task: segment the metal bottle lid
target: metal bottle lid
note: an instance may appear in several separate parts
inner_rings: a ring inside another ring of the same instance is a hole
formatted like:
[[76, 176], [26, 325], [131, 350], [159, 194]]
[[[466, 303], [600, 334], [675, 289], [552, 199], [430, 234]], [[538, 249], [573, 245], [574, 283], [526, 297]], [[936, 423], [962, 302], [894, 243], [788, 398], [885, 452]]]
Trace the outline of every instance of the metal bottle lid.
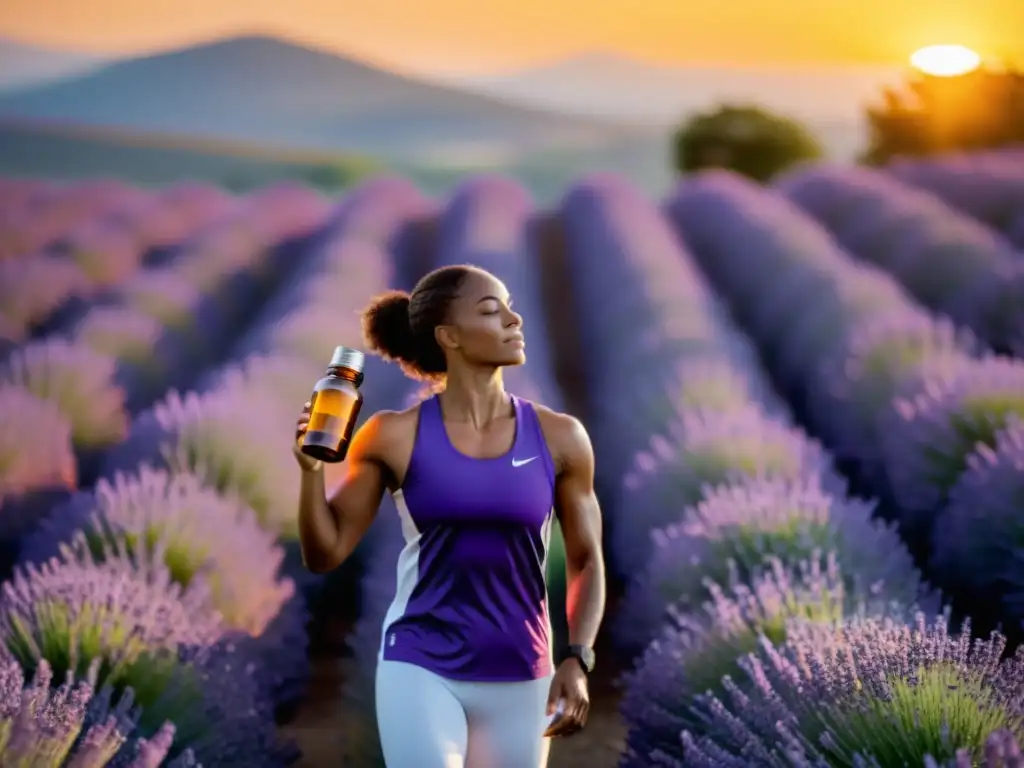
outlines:
[[359, 373], [363, 373], [365, 362], [365, 355], [361, 351], [343, 346], [337, 346], [335, 349], [328, 367], [333, 368], [337, 367], [349, 369]]

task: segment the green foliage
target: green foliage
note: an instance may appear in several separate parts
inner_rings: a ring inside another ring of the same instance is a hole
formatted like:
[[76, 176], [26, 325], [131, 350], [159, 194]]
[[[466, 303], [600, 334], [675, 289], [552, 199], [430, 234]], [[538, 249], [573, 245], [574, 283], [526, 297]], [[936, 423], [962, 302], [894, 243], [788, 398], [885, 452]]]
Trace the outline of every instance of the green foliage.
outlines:
[[871, 135], [868, 148], [861, 161], [871, 164], [883, 164], [897, 156], [924, 156], [952, 152], [990, 149], [1024, 142], [1024, 73], [1011, 69], [980, 68], [967, 74], [955, 77], [913, 75], [900, 89], [888, 88], [883, 92], [881, 103], [868, 108], [866, 115]]
[[762, 183], [794, 164], [820, 158], [823, 154], [822, 147], [813, 135], [797, 121], [753, 106], [733, 106], [725, 105], [711, 112], [698, 114], [685, 123], [676, 133], [674, 139], [674, 160], [676, 169], [684, 174], [707, 168], [727, 168]]

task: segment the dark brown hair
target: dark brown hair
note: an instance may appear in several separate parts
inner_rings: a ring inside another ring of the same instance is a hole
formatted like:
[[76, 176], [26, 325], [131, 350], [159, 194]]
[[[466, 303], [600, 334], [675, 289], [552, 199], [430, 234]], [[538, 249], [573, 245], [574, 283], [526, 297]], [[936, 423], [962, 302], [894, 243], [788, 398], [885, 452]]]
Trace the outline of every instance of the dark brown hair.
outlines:
[[364, 340], [369, 349], [385, 359], [398, 363], [409, 377], [425, 381], [442, 380], [447, 370], [445, 356], [434, 335], [435, 328], [447, 321], [451, 303], [456, 297], [465, 279], [476, 268], [466, 265], [453, 265], [434, 270], [423, 277], [411, 292], [392, 290], [375, 297], [361, 315]]

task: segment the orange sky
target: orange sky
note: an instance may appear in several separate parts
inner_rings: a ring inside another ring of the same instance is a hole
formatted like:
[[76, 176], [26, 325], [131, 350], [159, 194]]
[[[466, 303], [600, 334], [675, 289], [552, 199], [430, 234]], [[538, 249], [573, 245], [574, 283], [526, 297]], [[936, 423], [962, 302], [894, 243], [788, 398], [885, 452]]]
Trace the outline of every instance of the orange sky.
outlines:
[[102, 51], [126, 52], [174, 45], [248, 29], [277, 32], [412, 70], [502, 70], [591, 49], [604, 49], [659, 62], [757, 64], [818, 62], [822, 61], [902, 63], [917, 46], [949, 42], [967, 45], [987, 56], [1009, 57], [1024, 64], [1024, 0], [1, 0], [0, 33], [28, 41]]

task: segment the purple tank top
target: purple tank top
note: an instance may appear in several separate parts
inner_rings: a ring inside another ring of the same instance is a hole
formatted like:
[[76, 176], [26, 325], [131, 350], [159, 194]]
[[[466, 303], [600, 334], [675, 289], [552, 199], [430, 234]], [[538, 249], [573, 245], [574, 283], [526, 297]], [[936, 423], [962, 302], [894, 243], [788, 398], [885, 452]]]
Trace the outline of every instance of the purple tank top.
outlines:
[[416, 664], [448, 679], [486, 682], [531, 680], [548, 675], [552, 669], [546, 586], [546, 563], [553, 516], [555, 470], [532, 403], [511, 396], [517, 426], [512, 450], [499, 458], [475, 459], [455, 450], [444, 427], [439, 400], [435, 396], [421, 403], [415, 444], [402, 488], [394, 493], [406, 544], [399, 557], [396, 595], [385, 618], [380, 658]]

